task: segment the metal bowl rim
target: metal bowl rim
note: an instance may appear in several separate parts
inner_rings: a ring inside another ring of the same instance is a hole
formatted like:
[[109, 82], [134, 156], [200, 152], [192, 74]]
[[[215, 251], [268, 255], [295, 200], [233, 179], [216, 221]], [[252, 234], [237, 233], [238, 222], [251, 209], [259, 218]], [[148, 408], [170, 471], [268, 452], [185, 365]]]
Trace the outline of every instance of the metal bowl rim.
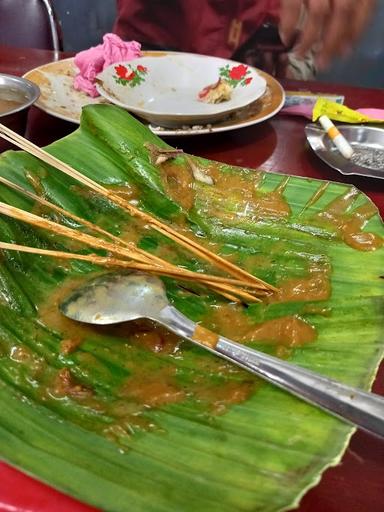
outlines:
[[0, 73], [0, 78], [10, 79], [12, 82], [23, 85], [31, 92], [31, 98], [20, 106], [4, 113], [5, 114], [0, 114], [0, 120], [5, 117], [22, 111], [30, 107], [34, 103], [36, 102], [39, 97], [41, 92], [39, 87], [31, 81], [25, 78], [17, 76], [4, 73]]

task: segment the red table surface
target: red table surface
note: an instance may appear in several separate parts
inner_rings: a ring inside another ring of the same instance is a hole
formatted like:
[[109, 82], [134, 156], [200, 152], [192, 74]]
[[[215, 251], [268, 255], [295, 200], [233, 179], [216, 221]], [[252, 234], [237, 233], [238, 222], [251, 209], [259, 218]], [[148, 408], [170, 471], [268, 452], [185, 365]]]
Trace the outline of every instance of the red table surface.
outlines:
[[[384, 181], [361, 177], [344, 176], [331, 169], [316, 157], [305, 142], [304, 127], [307, 121], [301, 118], [279, 115], [266, 122], [238, 130], [217, 134], [170, 139], [170, 143], [190, 153], [231, 164], [313, 178], [349, 183], [355, 185], [372, 199], [384, 217]], [[384, 441], [358, 430], [354, 435], [340, 465], [326, 471], [318, 485], [307, 493], [297, 511], [302, 512], [382, 512], [384, 508]], [[15, 512], [90, 512], [96, 509], [75, 500], [24, 474], [4, 463], [0, 463], [0, 511]], [[313, 82], [283, 81], [286, 90], [305, 90], [315, 92], [344, 94], [347, 105], [353, 108], [368, 107], [384, 108], [384, 90], [367, 89]], [[17, 49], [0, 46], [0, 72], [20, 75], [37, 66], [70, 55], [62, 53], [58, 55], [53, 52], [33, 49]], [[33, 107], [29, 115], [27, 137], [39, 145], [45, 145], [73, 131], [77, 126], [48, 115]], [[382, 363], [373, 390], [377, 393], [384, 395], [384, 365]]]

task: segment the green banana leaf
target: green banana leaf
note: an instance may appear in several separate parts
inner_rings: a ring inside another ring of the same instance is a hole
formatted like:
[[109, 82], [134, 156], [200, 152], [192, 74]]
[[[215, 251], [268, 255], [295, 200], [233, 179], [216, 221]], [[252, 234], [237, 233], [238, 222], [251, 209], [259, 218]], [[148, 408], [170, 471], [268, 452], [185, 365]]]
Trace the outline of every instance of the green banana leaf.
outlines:
[[[297, 506], [304, 493], [318, 482], [324, 469], [339, 462], [354, 428], [238, 369], [183, 341], [178, 352], [154, 352], [127, 335], [126, 340], [113, 332], [93, 329], [76, 349], [67, 353], [59, 348], [67, 333], [45, 322], [39, 310], [69, 280], [87, 277], [100, 269], [87, 262], [65, 262], [35, 255], [3, 251], [0, 268], [0, 454], [3, 459], [55, 487], [83, 501], [109, 511], [281, 511]], [[314, 264], [329, 269], [331, 296], [251, 305], [242, 313], [245, 321], [257, 324], [292, 315], [316, 329], [316, 341], [283, 348], [288, 360], [354, 386], [369, 389], [383, 353], [383, 225], [367, 197], [348, 185], [259, 172], [194, 158], [202, 172], [212, 169], [228, 183], [251, 184], [258, 199], [254, 204], [236, 187], [220, 187], [195, 179], [193, 204], [187, 205], [170, 192], [157, 166], [152, 164], [146, 142], [162, 148], [169, 147], [125, 111], [110, 105], [84, 107], [80, 129], [46, 148], [51, 153], [106, 187], [132, 187], [139, 207], [169, 224], [178, 224], [266, 281], [278, 287], [285, 280], [309, 275]], [[119, 235], [137, 222], [108, 201], [84, 190], [76, 181], [23, 152], [8, 151], [0, 159], [0, 175], [32, 191], [36, 190], [50, 201]], [[161, 381], [169, 374], [183, 392], [183, 399], [148, 407], [138, 415], [117, 413], [133, 404], [121, 395], [121, 388], [142, 374]], [[2, 216], [0, 220], [0, 240], [38, 247], [90, 252], [62, 238]], [[176, 306], [191, 318], [211, 326], [209, 314], [225, 300], [203, 289], [189, 291], [167, 278], [167, 293]], [[198, 261], [155, 232], [144, 229], [138, 243], [144, 249], [169, 256], [172, 261], [197, 271], [210, 269], [206, 263]], [[91, 400], [72, 395], [57, 396], [51, 389], [56, 375], [67, 368], [80, 387], [91, 392]], [[0, 200], [27, 210], [37, 211], [33, 201], [1, 185]], [[358, 247], [342, 228], [368, 211], [358, 235], [369, 242]], [[285, 215], [275, 215], [259, 200], [270, 197], [277, 192], [285, 205]], [[220, 402], [220, 392], [233, 386], [248, 390], [241, 399]], [[250, 345], [276, 354], [276, 345], [262, 339]], [[338, 210], [343, 226], [319, 214]], [[173, 161], [180, 171], [187, 165], [183, 154]], [[197, 381], [207, 392], [205, 399], [195, 391]], [[62, 217], [62, 222], [73, 227], [74, 221]], [[42, 215], [53, 216], [52, 212], [38, 210]]]

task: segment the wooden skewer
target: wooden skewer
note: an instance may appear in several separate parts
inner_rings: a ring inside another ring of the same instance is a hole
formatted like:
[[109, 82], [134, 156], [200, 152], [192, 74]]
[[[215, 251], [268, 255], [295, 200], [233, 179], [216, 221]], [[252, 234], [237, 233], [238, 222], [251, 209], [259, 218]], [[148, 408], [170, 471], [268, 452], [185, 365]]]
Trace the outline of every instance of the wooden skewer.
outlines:
[[[30, 198], [41, 204], [46, 206], [53, 210], [87, 227], [93, 231], [103, 235], [119, 244], [135, 250], [143, 257], [143, 262], [153, 263], [160, 266], [173, 268], [177, 268], [165, 260], [162, 259], [144, 251], [138, 248], [131, 243], [123, 240], [104, 230], [98, 226], [83, 219], [35, 194], [12, 182], [0, 176], [0, 182]], [[220, 293], [229, 300], [234, 301], [239, 300], [232, 295], [216, 288], [213, 286], [211, 287]]]
[[[2, 183], [8, 187], [17, 191], [39, 203], [64, 216], [70, 218], [76, 222], [86, 227], [92, 231], [106, 237], [120, 246], [123, 246], [138, 252], [143, 256], [143, 260], [151, 261], [153, 259], [148, 256], [152, 256], [151, 254], [141, 250], [132, 243], [131, 242], [127, 242], [122, 239], [103, 229], [97, 225], [90, 222], [85, 219], [79, 217], [49, 201], [12, 182], [1, 176], [0, 177], [0, 183]], [[162, 264], [168, 262], [159, 258], [158, 261]]]
[[116, 194], [100, 185], [50, 154], [6, 127], [0, 123], [0, 135], [7, 140], [68, 175], [122, 207], [132, 215], [140, 218], [153, 228], [183, 246], [196, 255], [212, 264], [217, 266], [231, 275], [242, 280], [248, 285], [258, 285], [260, 289], [272, 291], [276, 291], [276, 288], [252, 275], [202, 246], [163, 223], [136, 208], [127, 201]]
[[120, 245], [136, 251], [141, 255], [143, 260], [162, 266], [169, 266], [174, 267], [174, 265], [158, 257], [139, 248], [132, 242], [128, 242], [99, 227], [99, 226], [79, 217], [39, 196], [1, 176], [0, 177], [0, 183], [2, 183], [8, 187], [13, 189], [43, 205], [46, 206], [52, 210], [57, 212], [64, 216], [69, 218], [95, 232], [102, 235]]
[[[249, 285], [257, 285], [261, 289], [276, 291], [274, 287], [266, 283], [214, 253], [168, 226], [159, 222], [158, 220], [148, 216], [142, 212], [138, 215], [139, 210], [135, 209], [132, 213], [133, 215], [140, 216], [153, 228], [174, 241], [199, 257], [218, 267], [222, 270], [235, 277], [244, 281]], [[118, 197], [118, 201], [114, 196], [110, 198], [120, 206], [128, 210], [131, 205], [125, 200]]]
[[[188, 281], [197, 281], [195, 273], [181, 272], [177, 272], [177, 267], [174, 269], [158, 267], [133, 261], [127, 261], [116, 258], [106, 257], [93, 254], [88, 255], [38, 248], [10, 243], [0, 242], [0, 249], [16, 251], [57, 258], [62, 259], [67, 259], [85, 261], [98, 265], [106, 267], [116, 267], [147, 272]], [[241, 289], [237, 289], [224, 283], [217, 282], [212, 288], [233, 301], [239, 302], [239, 298], [247, 302], [260, 302], [260, 299], [249, 293]], [[205, 279], [205, 276], [201, 275]]]
[[71, 228], [62, 225], [50, 220], [25, 211], [2, 202], [0, 202], [0, 213], [44, 229], [56, 234], [81, 242], [91, 247], [96, 248], [103, 249], [123, 257], [130, 258], [137, 261], [143, 262], [143, 259], [133, 250], [113, 244], [102, 239], [94, 237]]
[[[135, 251], [131, 251], [125, 248], [118, 247], [105, 241], [67, 227], [50, 220], [25, 211], [13, 206], [0, 202], [0, 213], [16, 219], [47, 230], [55, 234], [59, 234], [82, 243], [91, 247], [106, 250], [123, 258], [130, 258], [135, 261], [151, 266], [157, 266], [150, 263], [141, 261], [136, 258]], [[199, 281], [205, 281], [210, 283], [226, 285], [234, 287], [243, 285], [242, 282], [236, 279], [194, 272], [176, 266], [168, 265], [162, 265], [161, 268], [165, 268], [174, 275], [186, 275]]]

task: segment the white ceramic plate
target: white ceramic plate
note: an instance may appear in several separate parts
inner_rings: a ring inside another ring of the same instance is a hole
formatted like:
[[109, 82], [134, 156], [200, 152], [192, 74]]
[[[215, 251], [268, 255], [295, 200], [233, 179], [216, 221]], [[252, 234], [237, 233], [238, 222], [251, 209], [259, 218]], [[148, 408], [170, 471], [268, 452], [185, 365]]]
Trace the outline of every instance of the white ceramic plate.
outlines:
[[[107, 100], [131, 111], [150, 122], [166, 126], [175, 126], [211, 123], [221, 119], [253, 102], [262, 96], [266, 89], [266, 81], [255, 69], [240, 63], [220, 58], [186, 53], [174, 53], [154, 57], [146, 56], [127, 62], [118, 62], [108, 67], [97, 76], [97, 91]], [[208, 86], [217, 83], [221, 77], [232, 89], [229, 99], [218, 103], [207, 103], [199, 99], [199, 93]]]
[[[103, 97], [91, 98], [85, 94], [73, 88], [73, 81], [76, 71], [73, 57], [45, 64], [28, 71], [24, 76], [38, 85], [41, 91], [41, 96], [34, 105], [47, 113], [61, 119], [78, 124], [80, 120], [82, 107], [87, 104], [108, 103]], [[211, 124], [199, 124], [191, 126], [187, 125], [176, 128], [169, 128], [159, 125], [149, 125], [150, 129], [160, 136], [184, 136], [199, 135], [229, 131], [261, 123], [277, 114], [283, 106], [285, 98], [284, 90], [275, 78], [265, 72], [258, 70], [258, 74], [266, 80], [267, 87], [265, 93], [257, 100], [245, 107], [232, 113], [224, 120]], [[171, 53], [159, 52], [144, 52], [145, 56], [158, 56]]]

